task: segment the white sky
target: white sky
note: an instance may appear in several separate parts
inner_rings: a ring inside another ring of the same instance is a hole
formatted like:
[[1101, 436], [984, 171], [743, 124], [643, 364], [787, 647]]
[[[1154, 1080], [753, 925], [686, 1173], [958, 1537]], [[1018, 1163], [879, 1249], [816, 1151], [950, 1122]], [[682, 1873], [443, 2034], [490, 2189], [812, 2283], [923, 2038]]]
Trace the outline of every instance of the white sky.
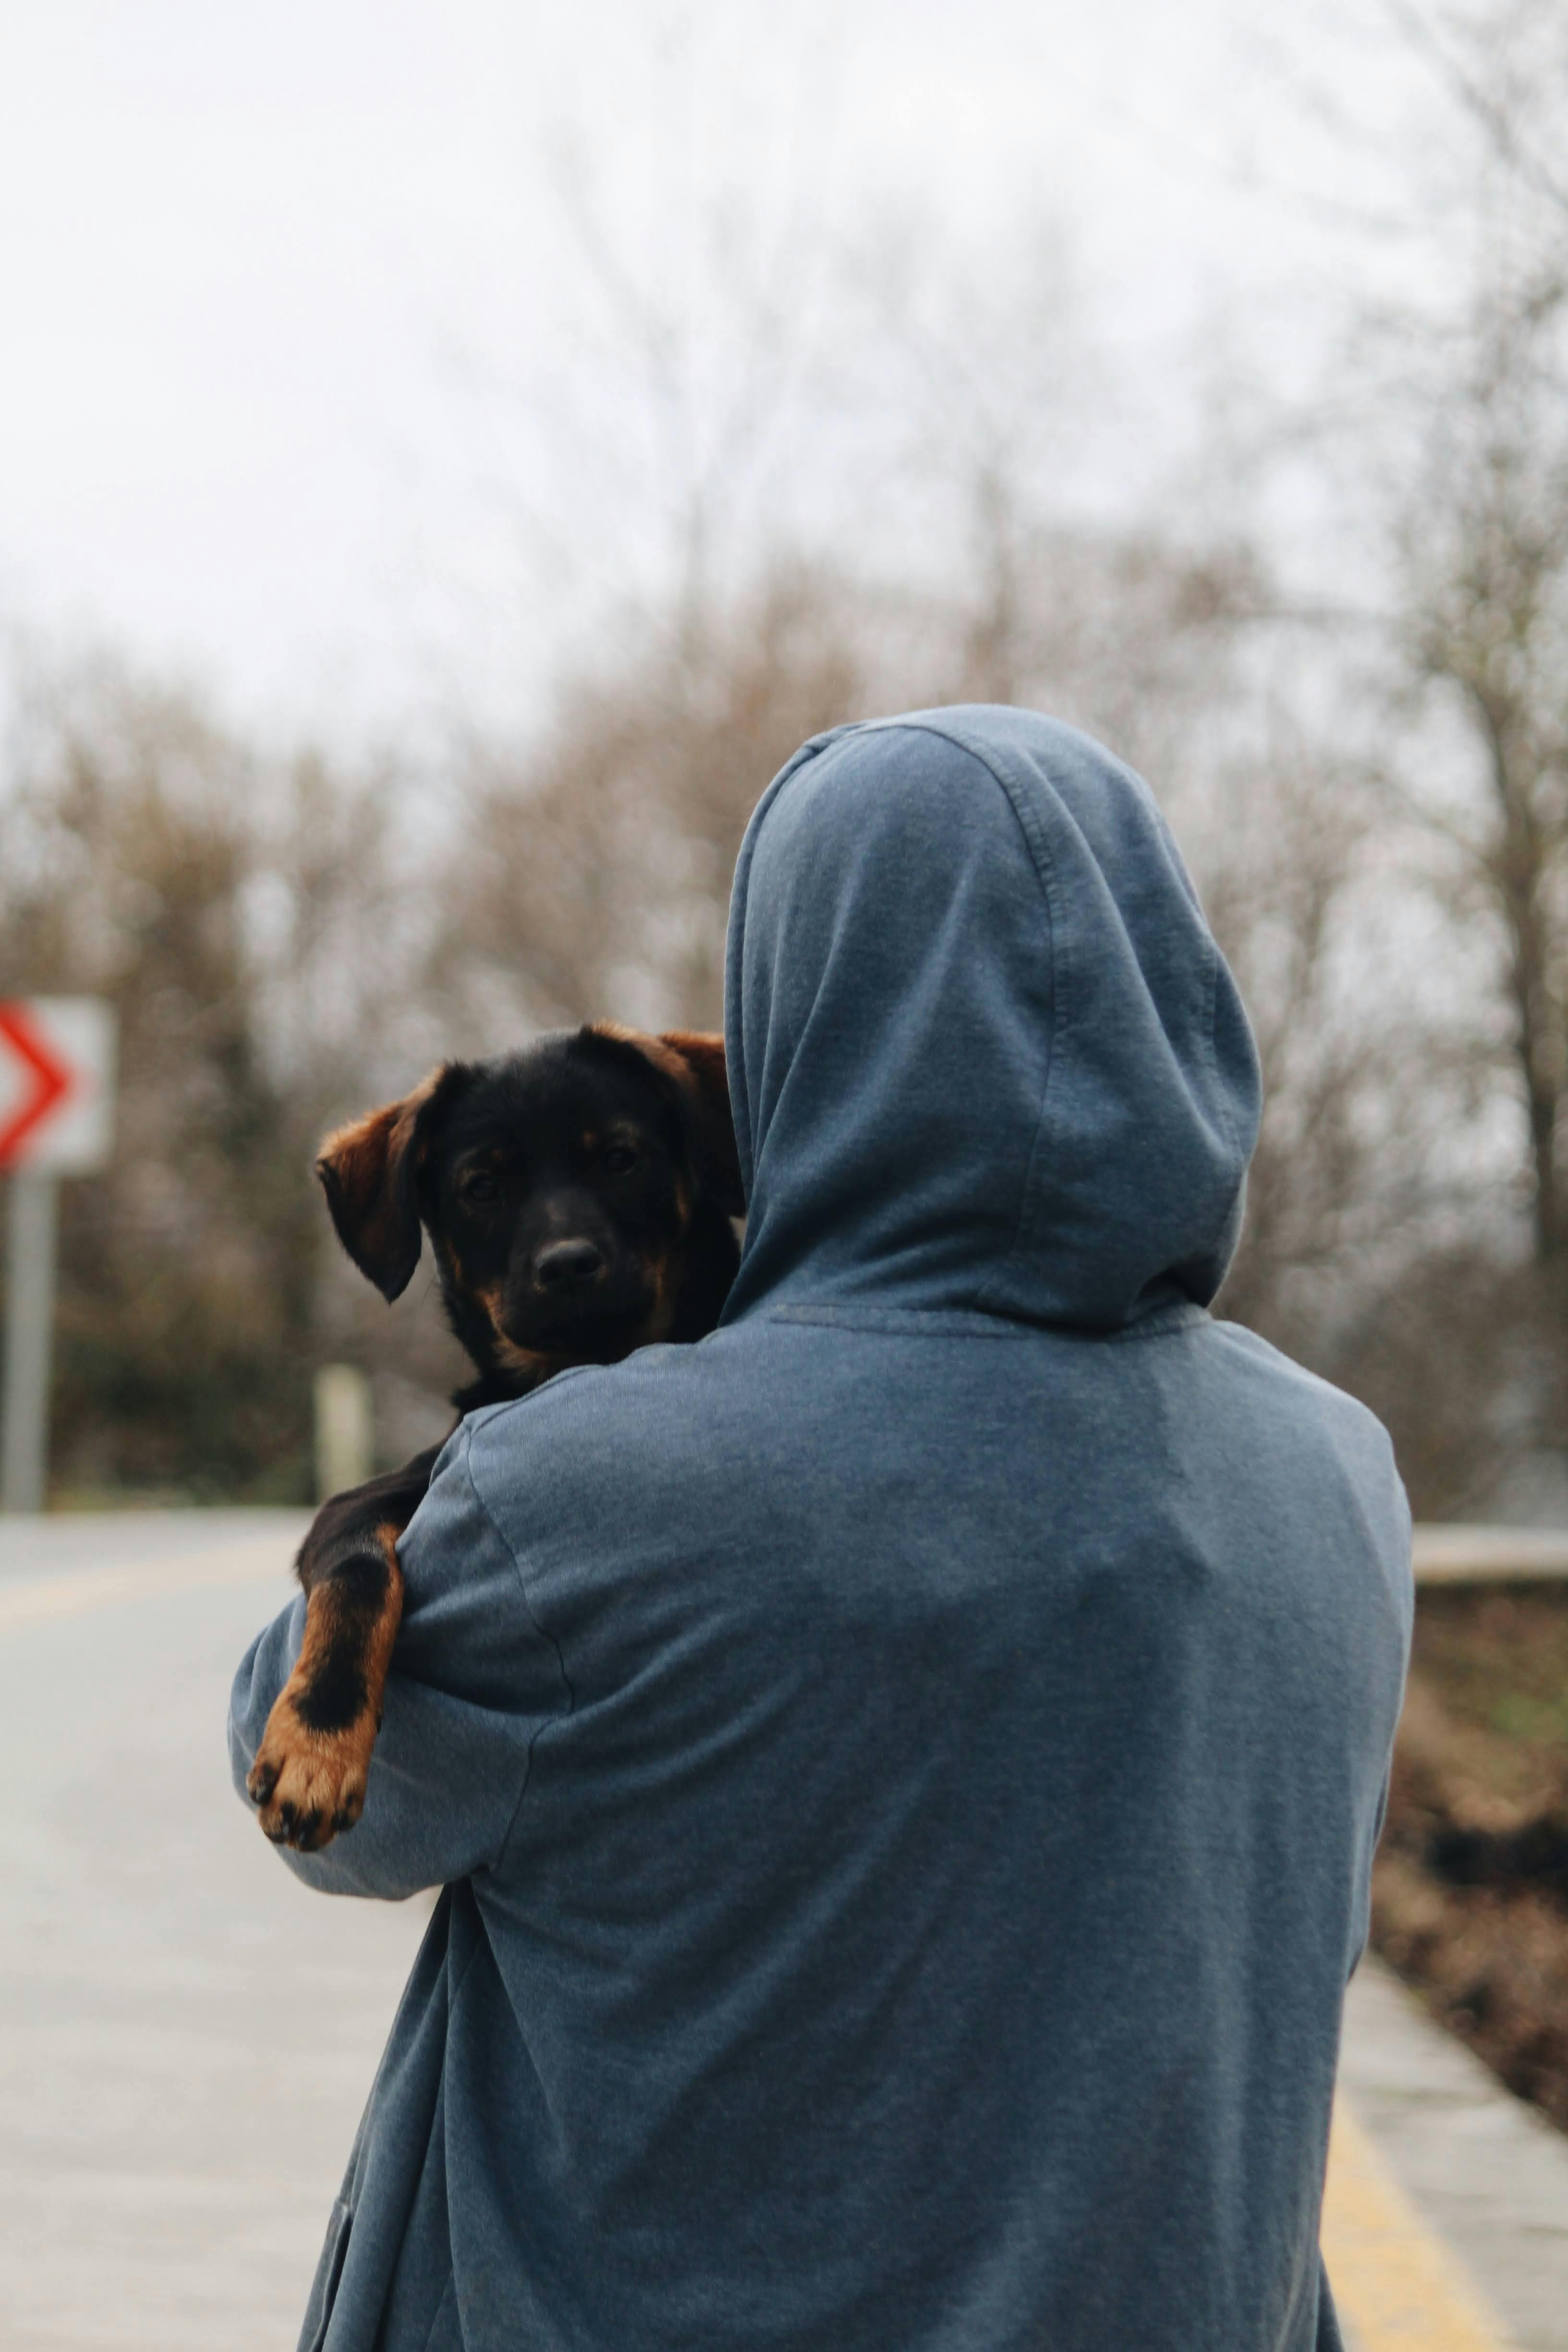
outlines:
[[[1231, 344], [1276, 377], [1316, 366], [1344, 252], [1290, 191], [1321, 182], [1321, 153], [1232, 0], [1100, 0], [1093, 9], [996, 0], [804, 0], [792, 12], [740, 0], [676, 11], [651, 1], [273, 0], [259, 9], [185, 0], [0, 0], [0, 623], [58, 649], [95, 641], [206, 686], [249, 725], [388, 736], [437, 706], [485, 717], [523, 711], [579, 604], [530, 557], [525, 515], [586, 540], [600, 530], [560, 461], [577, 410], [608, 432], [574, 247], [546, 165], [563, 135], [584, 152], [618, 247], [668, 289], [703, 189], [755, 184], [763, 226], [803, 203], [839, 242], [913, 205], [974, 256], [1037, 214], [1059, 223], [1089, 320], [1131, 397], [1094, 463], [1151, 478], [1175, 456], [1193, 401]], [[1393, 131], [1407, 94], [1357, 60], [1355, 99]]]

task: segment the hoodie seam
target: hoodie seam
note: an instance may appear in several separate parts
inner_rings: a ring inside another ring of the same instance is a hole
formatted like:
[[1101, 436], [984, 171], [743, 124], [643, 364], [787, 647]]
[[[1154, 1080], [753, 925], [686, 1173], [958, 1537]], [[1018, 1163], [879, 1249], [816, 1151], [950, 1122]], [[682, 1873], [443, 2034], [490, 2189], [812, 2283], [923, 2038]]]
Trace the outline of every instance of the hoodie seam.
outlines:
[[1205, 962], [1205, 1000], [1203, 1034], [1205, 1060], [1225, 1131], [1233, 1153], [1241, 1154], [1241, 1140], [1229, 1090], [1223, 1083], [1219, 1070], [1216, 1029], [1220, 957], [1218, 944], [1207, 929], [1205, 918], [1205, 927], [1207, 937], [1207, 953]]
[[1047, 921], [1051, 1013], [1038, 1108], [1029, 1146], [1013, 1236], [999, 1264], [972, 1296], [974, 1311], [997, 1313], [1007, 1278], [1020, 1266], [1036, 1216], [1037, 1175], [1058, 1057], [1058, 1041], [1071, 1023], [1072, 975], [1058, 944], [1058, 877], [1045, 827], [1016, 780], [961, 730], [924, 719], [874, 722], [861, 731], [902, 731], [925, 733], [948, 743], [973, 761], [1003, 793], [1021, 835], [1039, 887]]
[[[791, 778], [834, 742], [862, 730], [858, 725], [834, 730], [801, 747], [771, 782], [752, 813], [742, 841], [731, 885], [731, 916], [726, 940], [725, 993], [736, 1005], [738, 1024], [743, 992], [741, 985], [749, 877], [761, 828], [774, 801]], [[736, 1054], [731, 1057], [726, 1021], [726, 1072], [731, 1104], [731, 1122], [742, 1163], [742, 1193], [749, 1206], [754, 1186], [755, 1164], [751, 1129], [751, 1113], [738, 1026]]]
[[[1023, 1341], [1042, 1337], [1118, 1346], [1165, 1338], [1215, 1321], [1207, 1309], [1188, 1299], [1157, 1307], [1133, 1324], [1109, 1328], [1094, 1325], [1036, 1321], [974, 1309], [902, 1309], [824, 1305], [815, 1307], [788, 1304], [761, 1312], [760, 1320], [904, 1338]], [[992, 1328], [954, 1328], [950, 1318], [954, 1314], [979, 1315]]]
[[[816, 1308], [789, 1305], [763, 1311], [761, 1320], [839, 1329], [851, 1329], [898, 1337], [1016, 1341], [1026, 1339], [1038, 1327], [973, 1309], [899, 1309], [825, 1306]], [[948, 1318], [950, 1313], [981, 1317], [989, 1328], [977, 1328], [973, 1322], [955, 1328]]]

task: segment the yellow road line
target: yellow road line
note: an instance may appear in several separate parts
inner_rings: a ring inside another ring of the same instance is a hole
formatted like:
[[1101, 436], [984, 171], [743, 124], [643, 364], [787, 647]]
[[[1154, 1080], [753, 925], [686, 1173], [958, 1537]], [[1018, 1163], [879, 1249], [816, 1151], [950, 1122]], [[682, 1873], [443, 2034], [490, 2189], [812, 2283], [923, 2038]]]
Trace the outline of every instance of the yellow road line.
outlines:
[[1336, 2305], [1358, 2352], [1510, 2352], [1511, 2339], [1490, 2313], [1460, 2262], [1433, 2232], [1380, 2158], [1342, 2094], [1335, 2102], [1321, 2227], [1322, 2252]]
[[0, 1581], [0, 1632], [84, 1613], [111, 1605], [188, 1591], [257, 1580], [270, 1574], [281, 1580], [287, 1575], [294, 1546], [271, 1536], [211, 1551], [128, 1566], [59, 1571], [8, 1585]]

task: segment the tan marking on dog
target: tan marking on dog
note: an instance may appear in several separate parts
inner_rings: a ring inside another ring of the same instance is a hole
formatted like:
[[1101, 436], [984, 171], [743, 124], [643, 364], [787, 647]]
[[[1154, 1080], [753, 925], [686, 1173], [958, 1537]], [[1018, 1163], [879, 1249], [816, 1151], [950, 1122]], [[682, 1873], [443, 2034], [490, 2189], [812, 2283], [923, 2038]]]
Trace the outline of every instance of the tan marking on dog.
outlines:
[[727, 1112], [730, 1105], [725, 1041], [721, 1033], [699, 1033], [681, 1030], [663, 1033], [659, 1042], [675, 1052], [695, 1075], [699, 1086], [716, 1100], [721, 1100]]
[[501, 1286], [493, 1285], [473, 1292], [482, 1305], [494, 1335], [498, 1360], [508, 1370], [521, 1373], [541, 1381], [580, 1360], [557, 1352], [529, 1349], [515, 1341], [507, 1331], [502, 1319], [504, 1300]]
[[272, 1708], [247, 1783], [265, 1834], [273, 1842], [316, 1853], [359, 1820], [364, 1804], [369, 1764], [380, 1722], [386, 1678], [402, 1612], [404, 1587], [395, 1550], [397, 1529], [388, 1524], [375, 1531], [390, 1569], [386, 1598], [359, 1661], [366, 1689], [365, 1706], [354, 1722], [334, 1732], [317, 1731], [301, 1720], [297, 1705], [330, 1649], [339, 1628], [329, 1576], [308, 1595], [305, 1631], [297, 1664]]
[[482, 1304], [495, 1337], [497, 1359], [507, 1370], [524, 1374], [541, 1382], [560, 1371], [587, 1363], [619, 1361], [640, 1347], [666, 1339], [674, 1325], [677, 1301], [668, 1257], [646, 1258], [653, 1283], [654, 1303], [647, 1316], [629, 1332], [614, 1356], [586, 1356], [530, 1349], [510, 1339], [501, 1321], [503, 1300], [500, 1286], [492, 1286], [475, 1293]]
[[692, 1069], [679, 1050], [672, 1049], [663, 1038], [613, 1021], [602, 1021], [588, 1024], [592, 1033], [634, 1047], [679, 1087], [689, 1091], [695, 1084]]
[[654, 1305], [640, 1328], [640, 1335], [633, 1344], [637, 1346], [657, 1344], [668, 1339], [675, 1321], [678, 1286], [673, 1277], [670, 1255], [667, 1255], [646, 1259], [653, 1278]]
[[587, 1024], [589, 1032], [634, 1047], [682, 1092], [714, 1160], [732, 1180], [733, 1198], [740, 1195], [740, 1171], [733, 1130], [723, 1035], [720, 1034], [674, 1031], [654, 1035], [609, 1021]]
[[405, 1097], [372, 1110], [331, 1131], [323, 1140], [314, 1163], [319, 1173], [334, 1177], [350, 1201], [372, 1197], [386, 1179], [389, 1163], [409, 1146], [420, 1111], [431, 1098], [446, 1070], [446, 1065], [438, 1066]]
[[535, 1377], [542, 1382], [557, 1372], [579, 1363], [584, 1359], [528, 1349], [521, 1346], [502, 1333], [497, 1332], [497, 1357], [507, 1370]]
[[351, 1254], [373, 1280], [380, 1281], [408, 1258], [410, 1274], [419, 1251], [419, 1224], [403, 1179], [405, 1159], [416, 1143], [418, 1118], [447, 1072], [445, 1064], [430, 1073], [409, 1095], [365, 1114], [328, 1134], [314, 1162], [315, 1171], [325, 1190], [335, 1225]]

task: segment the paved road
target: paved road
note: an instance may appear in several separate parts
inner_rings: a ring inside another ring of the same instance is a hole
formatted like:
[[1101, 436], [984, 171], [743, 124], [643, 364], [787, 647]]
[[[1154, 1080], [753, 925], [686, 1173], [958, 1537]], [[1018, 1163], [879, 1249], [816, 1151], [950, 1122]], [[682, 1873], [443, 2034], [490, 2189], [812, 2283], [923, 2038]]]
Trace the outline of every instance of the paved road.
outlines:
[[162, 1522], [149, 1516], [0, 1530], [0, 2344], [16, 2352], [289, 2352], [341, 2171], [427, 1907], [328, 1903], [300, 1889], [231, 1796], [222, 1740], [229, 1679], [247, 1640], [283, 1600], [297, 1522], [282, 1514], [204, 1514]]
[[[222, 1735], [230, 1675], [249, 1635], [281, 1602], [300, 1521], [279, 1513], [100, 1517], [0, 1527], [0, 2345], [5, 2352], [289, 2352], [327, 2213], [429, 1906], [328, 1903], [300, 1889], [230, 1794]], [[1568, 2352], [1568, 2143], [1508, 2097], [1472, 2057], [1439, 2033], [1387, 1976], [1368, 1966], [1352, 1986], [1324, 2235], [1354, 2352]]]

